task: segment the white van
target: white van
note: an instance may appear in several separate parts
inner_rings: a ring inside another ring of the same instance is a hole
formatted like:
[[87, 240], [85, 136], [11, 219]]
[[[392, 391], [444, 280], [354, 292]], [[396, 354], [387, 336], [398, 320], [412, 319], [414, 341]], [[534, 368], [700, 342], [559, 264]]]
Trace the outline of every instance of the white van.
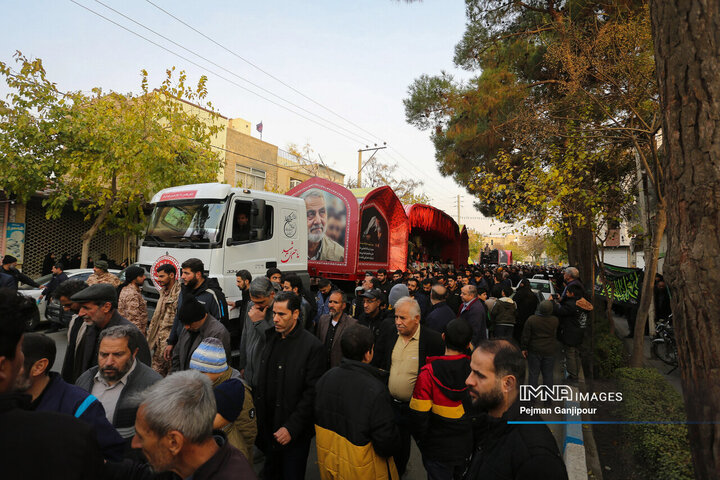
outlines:
[[217, 279], [228, 300], [238, 300], [240, 295], [235, 283], [237, 270], [249, 270], [253, 277], [264, 276], [268, 268], [277, 267], [284, 273], [294, 273], [301, 277], [305, 286], [309, 289], [309, 278], [307, 270], [307, 228], [305, 204], [302, 199], [268, 192], [236, 188], [219, 183], [180, 186], [160, 190], [152, 199], [153, 210], [138, 253], [138, 264], [151, 274], [156, 288], [146, 285], [144, 292], [149, 301], [157, 298], [156, 268], [162, 264], [170, 263], [176, 266], [179, 278], [181, 263], [190, 258], [198, 258], [204, 263], [206, 274]]

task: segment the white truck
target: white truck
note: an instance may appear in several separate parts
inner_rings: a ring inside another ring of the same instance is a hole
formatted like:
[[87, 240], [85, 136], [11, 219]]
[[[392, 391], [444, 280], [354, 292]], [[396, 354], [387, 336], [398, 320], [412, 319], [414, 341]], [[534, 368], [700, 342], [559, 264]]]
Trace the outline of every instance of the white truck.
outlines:
[[152, 277], [154, 285], [145, 284], [144, 294], [152, 304], [157, 297], [156, 268], [166, 262], [176, 266], [179, 276], [182, 263], [189, 258], [198, 258], [204, 263], [206, 275], [217, 278], [228, 300], [240, 299], [240, 293], [235, 284], [237, 270], [247, 269], [253, 277], [264, 276], [268, 268], [277, 267], [284, 273], [294, 273], [301, 277], [306, 288], [310, 288], [307, 267], [307, 227], [305, 202], [299, 198], [262, 191], [234, 188], [227, 184], [213, 183], [180, 186], [165, 189], [155, 194], [151, 201], [153, 208], [145, 235], [139, 248], [137, 264], [143, 267]]

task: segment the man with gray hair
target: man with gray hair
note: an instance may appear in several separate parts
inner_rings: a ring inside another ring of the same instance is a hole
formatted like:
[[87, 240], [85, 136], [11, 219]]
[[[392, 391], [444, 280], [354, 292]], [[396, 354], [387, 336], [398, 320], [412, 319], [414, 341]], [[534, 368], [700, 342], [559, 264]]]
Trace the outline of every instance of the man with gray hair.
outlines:
[[304, 197], [306, 205], [308, 236], [308, 256], [309, 260], [340, 262], [344, 261], [344, 250], [342, 246], [330, 238], [326, 236], [327, 214], [325, 195], [319, 189], [311, 189]]
[[257, 277], [250, 282], [249, 292], [250, 302], [247, 309], [240, 346], [238, 368], [246, 381], [253, 389], [258, 385], [260, 360], [265, 343], [265, 332], [274, 327], [272, 306], [274, 302], [275, 290], [270, 280], [266, 277]]
[[573, 267], [568, 267], [564, 270], [563, 275], [565, 286], [561, 295], [561, 300], [565, 299], [567, 291], [569, 286], [575, 284], [580, 286], [584, 292], [585, 289], [579, 277], [579, 272], [577, 268]]
[[124, 439], [129, 440], [134, 434], [135, 417], [138, 405], [136, 395], [163, 377], [148, 366], [136, 360], [138, 348], [133, 332], [136, 327], [128, 325], [117, 325], [104, 330], [99, 334], [98, 364], [88, 370], [76, 380], [76, 385], [90, 393], [102, 403], [108, 420], [117, 430]]
[[202, 480], [256, 479], [255, 473], [242, 453], [228, 443], [226, 437], [220, 432], [213, 433], [213, 424], [217, 409], [211, 382], [205, 375], [193, 370], [188, 370], [174, 373], [156, 383], [140, 395], [140, 403], [135, 424], [136, 433], [132, 441], [132, 447], [141, 450], [150, 465], [127, 462], [119, 464], [106, 464], [107, 477], [111, 479], [156, 480], [175, 477], [163, 472], [172, 472], [182, 478]]
[[411, 297], [402, 297], [395, 303], [394, 318], [388, 318], [382, 324], [380, 334], [376, 341], [375, 356], [371, 364], [389, 372], [388, 387], [393, 400], [401, 441], [395, 456], [396, 466], [401, 477], [404, 473], [410, 455], [410, 412], [409, 405], [420, 369], [425, 365], [427, 357], [442, 356], [446, 352], [441, 334], [420, 324], [421, 311], [418, 302]]

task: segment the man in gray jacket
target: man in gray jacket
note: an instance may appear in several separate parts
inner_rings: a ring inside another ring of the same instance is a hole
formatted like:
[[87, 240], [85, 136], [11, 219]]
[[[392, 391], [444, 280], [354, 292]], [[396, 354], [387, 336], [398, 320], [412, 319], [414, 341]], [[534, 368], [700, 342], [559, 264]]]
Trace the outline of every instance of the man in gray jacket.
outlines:
[[244, 378], [253, 389], [258, 385], [260, 360], [265, 343], [265, 332], [274, 327], [272, 306], [274, 302], [275, 291], [271, 282], [267, 277], [257, 277], [250, 283], [249, 294], [251, 302], [248, 307], [244, 325], [240, 348], [238, 367]]
[[227, 329], [215, 318], [206, 312], [204, 305], [193, 297], [188, 296], [178, 310], [178, 317], [183, 327], [175, 347], [172, 351], [172, 372], [176, 372], [189, 369], [190, 359], [195, 350], [205, 338], [212, 337], [221, 341], [225, 349], [226, 358], [231, 358], [230, 335]]
[[138, 406], [137, 395], [162, 378], [158, 373], [148, 366], [136, 360], [138, 349], [133, 333], [135, 326], [119, 325], [102, 330], [99, 335], [98, 364], [85, 372], [76, 380], [76, 385], [89, 392], [102, 403], [108, 419], [124, 439], [129, 443], [135, 433], [134, 425]]

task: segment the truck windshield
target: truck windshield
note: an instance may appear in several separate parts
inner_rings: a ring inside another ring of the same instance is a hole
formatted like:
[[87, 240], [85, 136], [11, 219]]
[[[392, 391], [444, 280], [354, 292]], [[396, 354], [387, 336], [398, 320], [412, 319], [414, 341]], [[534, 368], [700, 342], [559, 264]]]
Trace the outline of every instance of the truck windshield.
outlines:
[[225, 210], [225, 200], [198, 200], [188, 201], [184, 200], [159, 203], [155, 205], [143, 243], [149, 246], [155, 246], [185, 248], [211, 248], [217, 246], [221, 243], [222, 227], [222, 221]]

